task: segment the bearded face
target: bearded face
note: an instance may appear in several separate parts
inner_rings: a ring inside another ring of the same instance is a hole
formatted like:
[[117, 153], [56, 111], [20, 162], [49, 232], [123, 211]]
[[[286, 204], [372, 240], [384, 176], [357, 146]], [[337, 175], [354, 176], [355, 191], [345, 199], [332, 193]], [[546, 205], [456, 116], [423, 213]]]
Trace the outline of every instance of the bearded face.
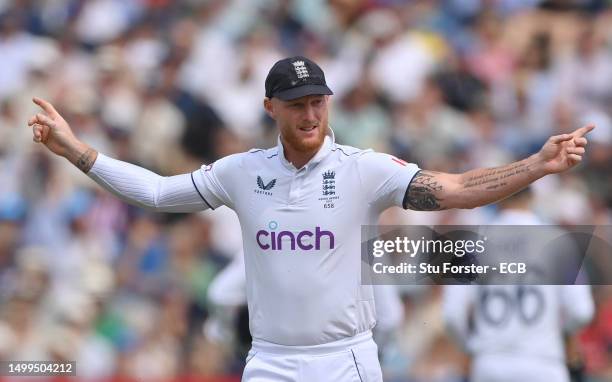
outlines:
[[284, 101], [273, 99], [274, 116], [280, 131], [281, 138], [284, 145], [289, 149], [303, 154], [316, 153], [322, 145], [325, 137], [328, 124], [328, 97], [321, 95], [311, 95], [288, 101]]

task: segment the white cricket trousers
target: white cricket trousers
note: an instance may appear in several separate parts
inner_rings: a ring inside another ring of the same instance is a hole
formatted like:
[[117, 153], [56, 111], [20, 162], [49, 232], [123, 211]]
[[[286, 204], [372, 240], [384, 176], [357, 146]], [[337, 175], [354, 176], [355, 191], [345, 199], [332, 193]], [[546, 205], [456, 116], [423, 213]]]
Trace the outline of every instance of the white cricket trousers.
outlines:
[[248, 355], [241, 382], [382, 382], [382, 373], [378, 357], [378, 349], [376, 344], [373, 340], [371, 330], [352, 337], [320, 345], [304, 346], [285, 346], [254, 339]]
[[471, 374], [473, 382], [515, 382], [519, 381], [540, 382], [570, 382], [568, 370], [563, 362], [558, 361], [526, 356], [522, 357], [503, 355], [478, 355], [474, 361]]

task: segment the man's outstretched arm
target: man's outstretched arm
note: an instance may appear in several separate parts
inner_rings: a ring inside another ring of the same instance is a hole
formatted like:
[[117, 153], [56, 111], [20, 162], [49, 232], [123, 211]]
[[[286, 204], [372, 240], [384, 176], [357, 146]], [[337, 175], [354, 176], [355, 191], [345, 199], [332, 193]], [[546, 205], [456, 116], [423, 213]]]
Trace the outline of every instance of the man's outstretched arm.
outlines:
[[104, 156], [86, 144], [78, 140], [73, 133], [69, 125], [50, 103], [38, 98], [34, 98], [34, 103], [41, 107], [44, 113], [39, 113], [29, 119], [28, 124], [33, 130], [33, 140], [44, 145], [55, 154], [64, 157], [104, 188], [128, 203], [152, 210], [163, 212], [191, 212], [209, 208], [196, 188], [191, 174], [186, 174], [168, 177], [163, 177], [143, 168]]
[[422, 170], [415, 175], [407, 189], [403, 202], [404, 208], [422, 211], [431, 211], [455, 208], [472, 208], [496, 202], [508, 197], [524, 188], [536, 180], [546, 175], [565, 171], [575, 166], [582, 160], [587, 142], [585, 135], [595, 127], [590, 125], [577, 129], [573, 133], [554, 136], [547, 141], [539, 152], [523, 160], [504, 166], [471, 170], [462, 174], [452, 174]]

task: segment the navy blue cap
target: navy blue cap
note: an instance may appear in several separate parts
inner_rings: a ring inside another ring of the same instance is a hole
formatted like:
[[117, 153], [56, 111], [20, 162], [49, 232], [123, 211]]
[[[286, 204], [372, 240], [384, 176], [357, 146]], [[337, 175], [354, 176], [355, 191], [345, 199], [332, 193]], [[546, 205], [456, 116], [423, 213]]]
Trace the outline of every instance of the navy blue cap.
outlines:
[[265, 83], [265, 95], [269, 98], [275, 97], [286, 101], [310, 95], [331, 95], [334, 93], [327, 86], [323, 70], [313, 61], [303, 56], [297, 56], [286, 58], [275, 63], [268, 74]]

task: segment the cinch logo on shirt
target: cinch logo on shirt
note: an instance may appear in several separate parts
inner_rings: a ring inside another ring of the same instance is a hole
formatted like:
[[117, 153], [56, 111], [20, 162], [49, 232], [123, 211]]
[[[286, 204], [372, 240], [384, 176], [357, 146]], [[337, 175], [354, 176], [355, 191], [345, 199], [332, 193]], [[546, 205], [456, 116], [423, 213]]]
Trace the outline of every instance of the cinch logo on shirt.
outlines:
[[270, 230], [259, 230], [256, 235], [256, 241], [260, 248], [264, 250], [283, 250], [283, 239], [289, 240], [289, 243], [285, 242], [285, 245], [289, 245], [291, 250], [298, 248], [302, 250], [321, 250], [322, 238], [326, 238], [329, 245], [328, 249], [334, 249], [335, 245], [335, 238], [333, 232], [322, 230], [320, 226], [315, 227], [314, 232], [306, 230], [296, 233], [289, 231], [284, 231], [276, 232], [275, 229], [278, 228], [278, 223], [272, 220], [268, 225]]

